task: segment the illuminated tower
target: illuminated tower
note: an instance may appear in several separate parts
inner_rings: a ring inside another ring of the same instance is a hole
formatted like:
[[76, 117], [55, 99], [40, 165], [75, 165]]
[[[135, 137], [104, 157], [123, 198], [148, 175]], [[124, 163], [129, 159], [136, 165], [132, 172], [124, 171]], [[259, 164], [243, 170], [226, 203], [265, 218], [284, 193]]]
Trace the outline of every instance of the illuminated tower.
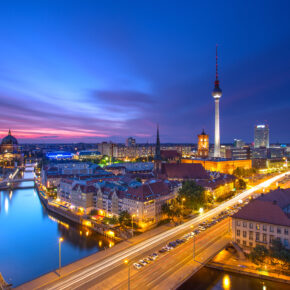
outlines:
[[216, 75], [215, 86], [213, 90], [212, 95], [215, 101], [215, 136], [214, 153], [214, 157], [218, 158], [219, 156], [220, 158], [220, 128], [219, 109], [219, 99], [220, 99], [222, 95], [222, 91], [219, 86], [218, 73], [218, 64], [217, 45], [216, 47]]
[[201, 134], [199, 135], [198, 136], [198, 152], [197, 152], [199, 157], [203, 158], [207, 158], [208, 157], [209, 149], [209, 137], [203, 130]]

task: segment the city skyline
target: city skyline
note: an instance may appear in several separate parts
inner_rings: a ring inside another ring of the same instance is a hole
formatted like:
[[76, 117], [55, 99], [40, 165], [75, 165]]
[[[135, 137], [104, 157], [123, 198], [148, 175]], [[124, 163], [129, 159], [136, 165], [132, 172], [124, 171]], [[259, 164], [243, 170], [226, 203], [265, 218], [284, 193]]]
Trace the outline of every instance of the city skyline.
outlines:
[[[250, 143], [254, 141], [254, 125], [265, 123], [270, 126], [270, 142], [289, 143], [287, 127], [289, 104], [287, 93], [289, 85], [289, 62], [288, 53], [290, 46], [288, 35], [290, 30], [287, 13], [289, 5], [286, 1], [274, 8], [269, 1], [263, 1], [263, 12], [258, 3], [231, 6], [198, 4], [198, 9], [189, 4], [183, 5], [166, 4], [166, 14], [163, 3], [146, 2], [146, 4], [128, 2], [99, 4], [90, 2], [85, 6], [78, 0], [69, 5], [67, 1], [53, 3], [29, 1], [24, 4], [20, 3], [12, 14], [10, 4], [0, 4], [3, 12], [0, 31], [2, 42], [0, 50], [0, 104], [2, 109], [0, 121], [0, 138], [6, 137], [9, 127], [21, 143], [34, 143], [97, 142], [103, 141], [124, 142], [128, 136], [136, 137], [137, 142], [154, 142], [156, 124], [160, 123], [160, 135], [162, 142], [179, 143], [196, 143], [198, 134], [204, 129], [209, 135], [211, 144], [214, 140], [214, 106], [211, 95], [215, 74], [215, 44], [219, 43], [219, 77], [222, 83], [223, 93], [220, 113], [221, 143], [231, 143], [235, 137]], [[142, 12], [135, 15], [134, 11]]]

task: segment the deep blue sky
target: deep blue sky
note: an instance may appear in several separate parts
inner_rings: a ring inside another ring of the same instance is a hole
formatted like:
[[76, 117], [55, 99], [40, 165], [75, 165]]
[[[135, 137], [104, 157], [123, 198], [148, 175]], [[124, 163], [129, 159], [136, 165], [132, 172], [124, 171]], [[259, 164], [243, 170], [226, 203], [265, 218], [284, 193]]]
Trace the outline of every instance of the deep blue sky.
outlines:
[[270, 141], [290, 142], [289, 126], [290, 116], [290, 23], [289, 19], [290, 1], [109, 1], [79, 0], [19, 1], [7, 0], [0, 3], [0, 133], [3, 138], [9, 127], [22, 142], [41, 142], [84, 141], [93, 142], [104, 140], [123, 142], [128, 135], [136, 136], [138, 141], [154, 141], [156, 123], [160, 123], [161, 142], [195, 142], [203, 127], [213, 142], [214, 126], [214, 102], [211, 96], [215, 75], [215, 44], [219, 44], [219, 59], [220, 83], [223, 93], [221, 100], [221, 142], [230, 142], [235, 138], [253, 141], [253, 128], [255, 124], [266, 122], [270, 128]]

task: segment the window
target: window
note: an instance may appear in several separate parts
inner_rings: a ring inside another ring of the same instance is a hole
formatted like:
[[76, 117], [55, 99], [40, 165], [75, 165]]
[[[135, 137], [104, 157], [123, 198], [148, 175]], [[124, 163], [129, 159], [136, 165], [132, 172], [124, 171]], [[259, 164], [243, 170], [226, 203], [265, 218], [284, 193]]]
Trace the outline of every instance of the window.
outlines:
[[274, 236], [272, 235], [270, 235], [270, 243], [272, 243], [274, 239]]
[[246, 241], [243, 241], [243, 245], [246, 246], [247, 245]]
[[259, 241], [260, 239], [260, 233], [256, 232], [256, 241]]
[[288, 229], [286, 227], [284, 230], [284, 234], [287, 235], [288, 235]]
[[247, 236], [247, 232], [245, 231], [243, 231], [243, 237], [246, 238]]
[[253, 231], [250, 231], [249, 234], [249, 239], [252, 240], [253, 240]]
[[263, 234], [263, 242], [267, 243], [267, 235], [265, 234]]
[[289, 245], [288, 239], [284, 239], [284, 246], [286, 247], [290, 246]]
[[237, 230], [237, 236], [240, 236], [240, 230]]
[[263, 225], [263, 231], [267, 231], [267, 225]]
[[277, 234], [281, 234], [281, 228], [277, 227]]
[[253, 229], [253, 223], [250, 223], [249, 226], [250, 229]]
[[260, 225], [258, 224], [256, 224], [256, 229], [259, 230], [260, 230]]
[[240, 226], [240, 221], [238, 219], [236, 222], [237, 227], [238, 226]]
[[281, 242], [281, 238], [279, 237], [277, 237], [277, 240]]
[[270, 232], [274, 232], [274, 227], [272, 226], [270, 226]]
[[252, 247], [253, 245], [253, 243], [251, 242], [249, 242], [249, 246]]
[[240, 244], [240, 239], [237, 239], [237, 243]]
[[247, 227], [247, 222], [243, 222], [243, 227]]

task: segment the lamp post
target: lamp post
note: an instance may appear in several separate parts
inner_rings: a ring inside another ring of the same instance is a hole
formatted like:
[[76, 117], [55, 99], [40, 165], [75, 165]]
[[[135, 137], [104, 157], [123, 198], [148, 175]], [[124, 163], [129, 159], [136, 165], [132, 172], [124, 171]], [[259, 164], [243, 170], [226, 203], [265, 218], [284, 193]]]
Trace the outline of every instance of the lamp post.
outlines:
[[135, 214], [133, 214], [132, 217], [132, 238], [134, 236], [133, 223], [133, 219], [135, 216]]
[[59, 273], [60, 275], [61, 267], [61, 243], [63, 242], [63, 238], [61, 236], [59, 239]]
[[182, 219], [183, 217], [183, 202], [187, 199], [183, 198], [181, 200], [182, 204], [182, 208], [181, 210], [182, 212], [181, 211], [182, 215]]
[[125, 259], [124, 262], [128, 267], [128, 290], [130, 290], [130, 267], [129, 260], [127, 259]]
[[[193, 259], [195, 262], [195, 234], [194, 232], [193, 239]], [[193, 225], [191, 225], [192, 230], [193, 229]]]

